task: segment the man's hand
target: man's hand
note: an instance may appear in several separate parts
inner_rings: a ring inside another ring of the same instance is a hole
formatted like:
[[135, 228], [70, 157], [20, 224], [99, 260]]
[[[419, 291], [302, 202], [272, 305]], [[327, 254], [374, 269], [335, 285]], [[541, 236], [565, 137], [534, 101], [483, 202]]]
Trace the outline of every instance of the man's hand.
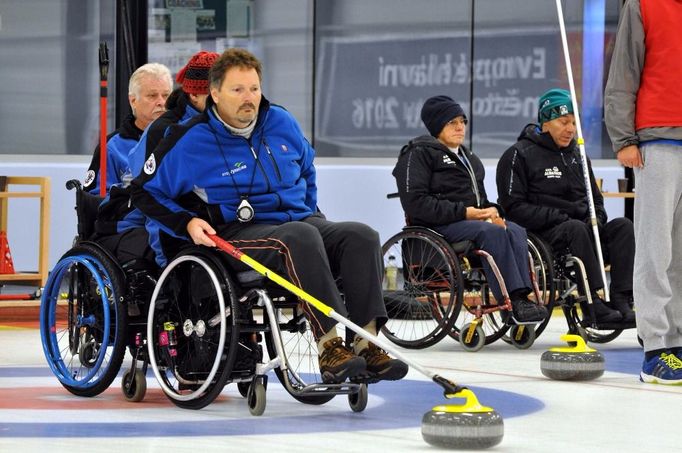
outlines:
[[216, 247], [216, 244], [206, 234], [216, 235], [216, 232], [210, 224], [202, 219], [195, 216], [187, 225], [187, 231], [195, 244], [200, 245], [204, 245], [210, 247]]
[[630, 145], [625, 147], [618, 151], [617, 156], [618, 161], [625, 167], [634, 168], [643, 168], [643, 163], [641, 153], [637, 145]]
[[494, 223], [499, 226], [506, 227], [506, 223], [504, 221], [499, 215], [497, 208], [491, 207], [483, 209], [479, 209], [474, 207], [466, 207], [466, 220], [475, 220], [488, 221]]

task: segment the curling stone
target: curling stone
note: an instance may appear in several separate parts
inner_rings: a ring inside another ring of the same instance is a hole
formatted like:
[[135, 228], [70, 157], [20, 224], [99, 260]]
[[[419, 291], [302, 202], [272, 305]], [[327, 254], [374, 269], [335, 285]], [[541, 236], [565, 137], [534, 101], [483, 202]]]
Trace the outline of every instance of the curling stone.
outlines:
[[488, 448], [499, 444], [502, 440], [504, 432], [503, 418], [491, 408], [480, 405], [474, 393], [467, 388], [457, 393], [453, 397], [466, 398], [465, 404], [459, 405], [442, 405], [436, 406], [430, 411], [424, 414], [421, 427], [422, 437], [428, 443], [437, 447], [455, 449], [479, 449]]
[[[599, 352], [587, 346], [581, 336], [568, 334], [562, 336], [561, 340], [569, 343], [569, 347], [555, 347], [543, 353], [541, 357], [541, 368], [542, 374], [552, 379], [561, 380], [590, 380], [600, 377], [604, 373], [605, 363], [603, 355]], [[574, 345], [570, 346], [572, 342]]]

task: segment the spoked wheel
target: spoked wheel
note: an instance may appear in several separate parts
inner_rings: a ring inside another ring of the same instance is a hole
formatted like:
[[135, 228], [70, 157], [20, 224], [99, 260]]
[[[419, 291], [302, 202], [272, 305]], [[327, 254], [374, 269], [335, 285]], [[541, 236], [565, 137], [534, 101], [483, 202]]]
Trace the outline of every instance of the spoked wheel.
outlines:
[[[537, 285], [541, 303], [546, 307], [548, 314], [544, 320], [534, 326], [535, 339], [544, 331], [552, 316], [553, 311], [556, 304], [556, 284], [554, 274], [553, 258], [543, 240], [532, 233], [528, 232], [528, 246], [529, 256], [532, 263], [531, 270], [532, 274], [531, 278], [534, 278]], [[528, 299], [537, 303], [537, 296], [534, 290], [528, 295]], [[503, 338], [503, 341], [512, 344], [513, 342], [508, 332]], [[519, 347], [518, 343], [513, 346]], [[516, 335], [518, 338], [518, 331]]]
[[622, 333], [622, 329], [610, 330], [609, 329], [603, 330], [592, 327], [591, 325], [583, 322], [584, 316], [582, 309], [579, 304], [575, 303], [568, 308], [568, 312], [571, 319], [569, 322], [569, 326], [575, 326], [574, 328], [577, 332], [585, 341], [590, 342], [603, 344], [611, 341], [618, 337]]
[[[284, 387], [296, 400], [305, 404], [320, 405], [332, 400], [335, 395], [327, 393], [317, 393], [301, 394], [296, 391], [311, 383], [321, 383], [322, 379], [319, 367], [317, 344], [313, 336], [307, 319], [296, 304], [291, 304], [289, 307], [275, 309], [281, 333], [282, 344], [289, 366], [285, 373], [281, 368], [275, 368], [275, 373]], [[276, 339], [271, 329], [265, 332], [266, 347], [270, 358], [278, 357], [275, 343]], [[287, 382], [293, 387], [290, 389]]]
[[119, 371], [125, 352], [125, 337], [126, 313], [123, 304], [124, 281], [121, 271], [103, 251], [94, 245], [83, 244], [73, 248], [61, 258], [51, 273], [42, 295], [40, 313], [40, 328], [43, 350], [49, 366], [62, 385], [73, 394], [86, 397], [98, 395], [109, 387]]
[[395, 278], [387, 272], [383, 282], [384, 300], [388, 314], [388, 321], [382, 328], [382, 333], [392, 342], [402, 347], [416, 349], [428, 347], [436, 343], [449, 333], [455, 323], [462, 306], [463, 284], [459, 262], [450, 245], [440, 236], [428, 230], [415, 228], [402, 231], [388, 240], [382, 247], [384, 266], [398, 266]]
[[[535, 275], [542, 303], [546, 308], [548, 312], [548, 316], [539, 324], [535, 325], [534, 330], [536, 338], [544, 331], [551, 318], [556, 302], [556, 292], [553, 261], [552, 255], [542, 240], [532, 233], [528, 233], [528, 247], [533, 266], [531, 270]], [[535, 300], [534, 291], [529, 296], [530, 300]]]
[[168, 265], [159, 278], [150, 302], [147, 331], [149, 360], [153, 371], [164, 392], [174, 404], [182, 408], [199, 409], [211, 403], [221, 392], [231, 374], [235, 359], [238, 341], [238, 305], [234, 286], [222, 263], [214, 254], [195, 249], [177, 257]]

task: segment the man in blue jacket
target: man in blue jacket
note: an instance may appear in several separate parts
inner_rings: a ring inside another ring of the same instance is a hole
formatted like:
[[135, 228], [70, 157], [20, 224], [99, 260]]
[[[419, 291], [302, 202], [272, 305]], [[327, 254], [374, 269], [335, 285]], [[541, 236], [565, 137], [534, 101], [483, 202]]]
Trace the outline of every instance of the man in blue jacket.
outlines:
[[128, 175], [123, 177], [121, 183], [111, 187], [109, 193], [99, 209], [95, 230], [98, 235], [98, 242], [113, 253], [121, 263], [140, 258], [153, 263], [155, 258], [149, 243], [157, 240], [158, 234], [155, 229], [151, 235], [145, 230], [145, 216], [131, 205], [129, 184], [132, 177], [140, 173], [144, 162], [165, 135], [170, 125], [187, 121], [204, 110], [208, 93], [208, 74], [210, 67], [219, 55], [214, 52], [199, 51], [191, 57], [187, 63], [176, 75], [176, 82], [180, 85], [166, 100], [167, 111], [149, 125], [136, 143], [128, 153], [127, 160]]
[[[383, 264], [378, 234], [366, 225], [354, 222], [329, 222], [317, 209], [316, 171], [313, 164], [314, 152], [294, 118], [283, 108], [269, 103], [261, 94], [261, 63], [249, 52], [237, 48], [225, 51], [210, 69], [209, 76], [210, 95], [205, 112], [183, 125], [172, 126], [168, 136], [146, 160], [141, 174], [133, 182], [132, 203], [157, 223], [165, 236], [184, 238], [198, 244], [214, 247], [214, 242], [206, 235], [217, 233], [265, 265], [287, 275], [292, 282], [375, 335], [387, 319], [381, 288]], [[349, 346], [337, 334], [335, 321], [307, 307], [307, 315], [320, 352], [320, 369], [325, 382], [338, 383], [350, 378], [365, 377], [371, 381], [400, 379], [407, 373], [408, 365], [390, 357], [378, 347], [359, 337]], [[334, 277], [340, 277], [345, 298], [340, 297]], [[162, 257], [169, 252], [162, 239]]]
[[[107, 176], [106, 187], [108, 192], [112, 185], [123, 182], [124, 176], [129, 173], [128, 158], [128, 153], [139, 141], [144, 129], [153, 121], [161, 116], [166, 110], [165, 103], [173, 88], [172, 78], [169, 69], [164, 65], [157, 63], [147, 63], [133, 72], [129, 81], [129, 92], [128, 96], [132, 113], [126, 117], [119, 128], [107, 137]], [[100, 149], [98, 144], [95, 150], [84, 181], [85, 190], [94, 194], [99, 194], [100, 176]]]

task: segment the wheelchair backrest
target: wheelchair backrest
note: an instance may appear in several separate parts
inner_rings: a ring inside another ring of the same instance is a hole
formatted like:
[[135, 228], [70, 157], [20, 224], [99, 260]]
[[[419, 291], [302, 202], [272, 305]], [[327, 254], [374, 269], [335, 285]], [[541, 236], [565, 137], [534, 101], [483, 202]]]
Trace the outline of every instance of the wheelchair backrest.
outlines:
[[98, 196], [85, 191], [78, 180], [72, 179], [65, 184], [68, 190], [76, 189], [76, 204], [75, 208], [77, 216], [77, 228], [79, 239], [84, 240], [90, 239], [94, 233], [94, 226], [99, 206], [103, 199]]

